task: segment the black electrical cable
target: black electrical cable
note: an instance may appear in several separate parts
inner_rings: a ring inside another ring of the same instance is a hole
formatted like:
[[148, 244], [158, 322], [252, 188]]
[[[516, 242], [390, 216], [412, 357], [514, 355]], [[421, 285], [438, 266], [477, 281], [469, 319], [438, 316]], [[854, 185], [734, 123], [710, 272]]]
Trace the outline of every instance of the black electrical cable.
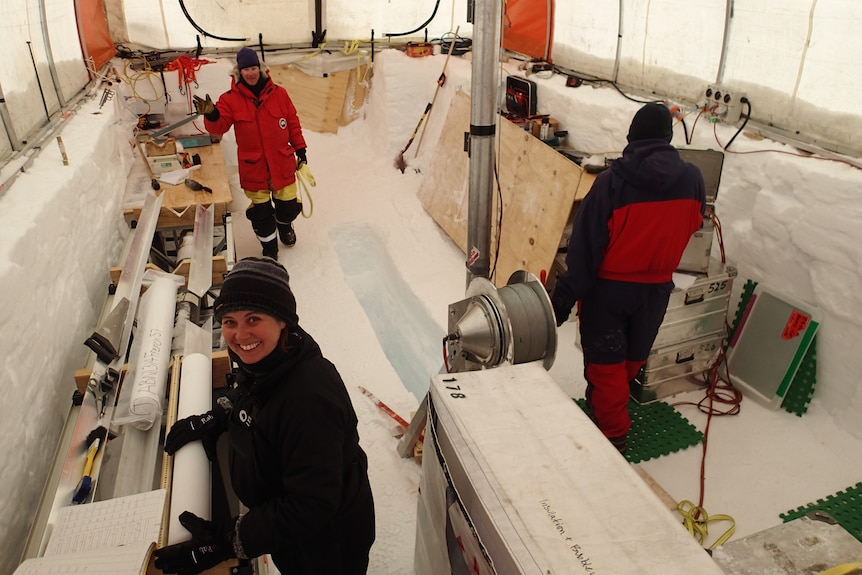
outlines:
[[414, 29], [406, 32], [398, 33], [385, 33], [384, 36], [389, 37], [404, 36], [412, 34], [420, 30], [428, 25], [434, 18], [438, 10], [440, 4], [440, 0], [436, 0], [435, 6], [431, 15], [426, 21]]
[[740, 127], [729, 141], [723, 148], [726, 152], [730, 146], [739, 134], [742, 132], [751, 116], [752, 108], [750, 102], [747, 98], [743, 97], [740, 101], [748, 106], [748, 110], [745, 116], [745, 119]]
[[33, 52], [31, 42], [27, 40], [26, 44], [27, 44], [33, 66], [38, 88], [40, 93], [46, 115], [46, 116], [50, 121], [50, 115], [38, 71], [38, 69]]
[[222, 37], [208, 33], [203, 29], [192, 19], [185, 6], [183, 0], [179, 0], [179, 4], [183, 13], [191, 25], [199, 32], [203, 35], [211, 38], [226, 41], [238, 41], [243, 42], [247, 40], [247, 38], [232, 38]]

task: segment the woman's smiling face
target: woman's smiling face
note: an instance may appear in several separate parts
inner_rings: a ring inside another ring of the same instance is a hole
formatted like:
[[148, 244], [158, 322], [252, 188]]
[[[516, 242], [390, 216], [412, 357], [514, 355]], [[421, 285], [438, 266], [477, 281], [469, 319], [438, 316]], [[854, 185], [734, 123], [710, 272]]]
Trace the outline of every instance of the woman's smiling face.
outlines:
[[246, 364], [254, 364], [268, 356], [277, 346], [283, 330], [286, 326], [286, 322], [264, 313], [255, 311], [239, 310], [223, 314], [221, 322], [223, 336], [228, 347]]

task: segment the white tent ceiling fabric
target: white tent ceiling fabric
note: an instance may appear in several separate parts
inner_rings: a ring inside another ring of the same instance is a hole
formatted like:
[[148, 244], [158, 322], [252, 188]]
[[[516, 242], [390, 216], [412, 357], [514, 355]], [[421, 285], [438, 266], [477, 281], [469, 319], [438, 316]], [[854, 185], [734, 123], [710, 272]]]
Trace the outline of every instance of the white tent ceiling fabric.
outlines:
[[[837, 0], [718, 0], [644, 2], [633, 0], [599, 3], [588, 0], [554, 2], [553, 62], [567, 72], [613, 81], [626, 89], [691, 106], [699, 103], [708, 84], [719, 84], [747, 96], [752, 122], [762, 129], [821, 148], [858, 157], [862, 152], [857, 136], [862, 124], [855, 97], [862, 87], [862, 75], [854, 74], [862, 3]], [[191, 49], [199, 43], [205, 49], [233, 49], [241, 45], [309, 45], [316, 26], [315, 3], [308, 0], [274, 0], [259, 2], [217, 2], [213, 0], [105, 0], [105, 13], [114, 41], [148, 49]], [[79, 45], [73, 4], [51, 1], [6, 0], [0, 8], [0, 47], [7, 56], [0, 77], [0, 96], [4, 94], [9, 115], [0, 114], [0, 122], [14, 126], [12, 139], [24, 140], [88, 81]], [[375, 40], [378, 49], [408, 40], [400, 35], [433, 18], [410, 38], [437, 39], [458, 29], [461, 36], [472, 36], [472, 24], [467, 21], [467, 0], [424, 0], [420, 2], [338, 2], [327, 0], [321, 20], [329, 50], [339, 50], [346, 42]], [[6, 142], [0, 135], [0, 159], [23, 144]]]

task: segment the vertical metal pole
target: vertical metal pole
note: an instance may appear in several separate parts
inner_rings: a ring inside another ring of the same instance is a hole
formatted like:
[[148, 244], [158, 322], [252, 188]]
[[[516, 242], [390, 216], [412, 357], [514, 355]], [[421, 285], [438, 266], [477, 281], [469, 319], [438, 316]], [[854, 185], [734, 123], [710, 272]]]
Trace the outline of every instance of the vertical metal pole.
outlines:
[[[67, 103], [62, 91], [60, 80], [57, 72], [50, 40], [49, 30], [47, 25], [48, 19], [45, 6], [45, 2], [40, 2], [41, 27], [43, 36], [47, 62], [55, 93], [58, 100], [59, 107], [63, 108]], [[83, 45], [83, 36], [81, 36], [82, 40], [81, 44]], [[76, 15], [77, 13], [77, 1], [76, 3]]]
[[723, 82], [726, 64], [728, 48], [730, 40], [731, 24], [734, 13], [734, 0], [726, 0], [724, 30], [719, 65], [718, 71], [716, 75], [716, 82], [720, 84]]
[[501, 0], [474, 0], [474, 36], [471, 87], [471, 107], [468, 214], [467, 265], [467, 285], [475, 277], [489, 278], [491, 245], [491, 219], [494, 184], [494, 148], [497, 114], [497, 73], [500, 45], [500, 32], [502, 16]]
[[624, 0], [619, 0], [618, 7], [618, 28], [617, 41], [613, 73], [613, 81], [617, 83], [618, 78], [621, 55], [624, 18], [623, 12], [624, 6]]
[[7, 107], [4, 92], [3, 94], [2, 84], [0, 84], [0, 117], [4, 126], [7, 136], [13, 151], [19, 151], [23, 148], [21, 140], [18, 137], [14, 127], [13, 121]]

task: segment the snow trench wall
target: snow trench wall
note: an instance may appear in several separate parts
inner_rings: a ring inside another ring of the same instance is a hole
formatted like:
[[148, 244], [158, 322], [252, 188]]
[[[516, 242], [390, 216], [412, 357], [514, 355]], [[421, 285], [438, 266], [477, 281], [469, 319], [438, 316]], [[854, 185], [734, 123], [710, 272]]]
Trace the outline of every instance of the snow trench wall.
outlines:
[[89, 353], [83, 343], [92, 332], [108, 295], [109, 267], [114, 265], [122, 245], [124, 222], [121, 215], [121, 204], [131, 160], [130, 148], [126, 141], [131, 132], [131, 122], [118, 122], [119, 107], [105, 106], [98, 115], [98, 102], [90, 99], [67, 122], [61, 135], [70, 163], [65, 167], [55, 136], [46, 140], [40, 153], [25, 173], [21, 173], [0, 200], [0, 372], [0, 386], [4, 397], [0, 405], [0, 445], [6, 455], [0, 470], [0, 482], [6, 486], [7, 497], [0, 498], [0, 548], [7, 551], [0, 556], [0, 573], [11, 573], [18, 564], [50, 468], [59, 436], [71, 406], [75, 370], [84, 367]]

